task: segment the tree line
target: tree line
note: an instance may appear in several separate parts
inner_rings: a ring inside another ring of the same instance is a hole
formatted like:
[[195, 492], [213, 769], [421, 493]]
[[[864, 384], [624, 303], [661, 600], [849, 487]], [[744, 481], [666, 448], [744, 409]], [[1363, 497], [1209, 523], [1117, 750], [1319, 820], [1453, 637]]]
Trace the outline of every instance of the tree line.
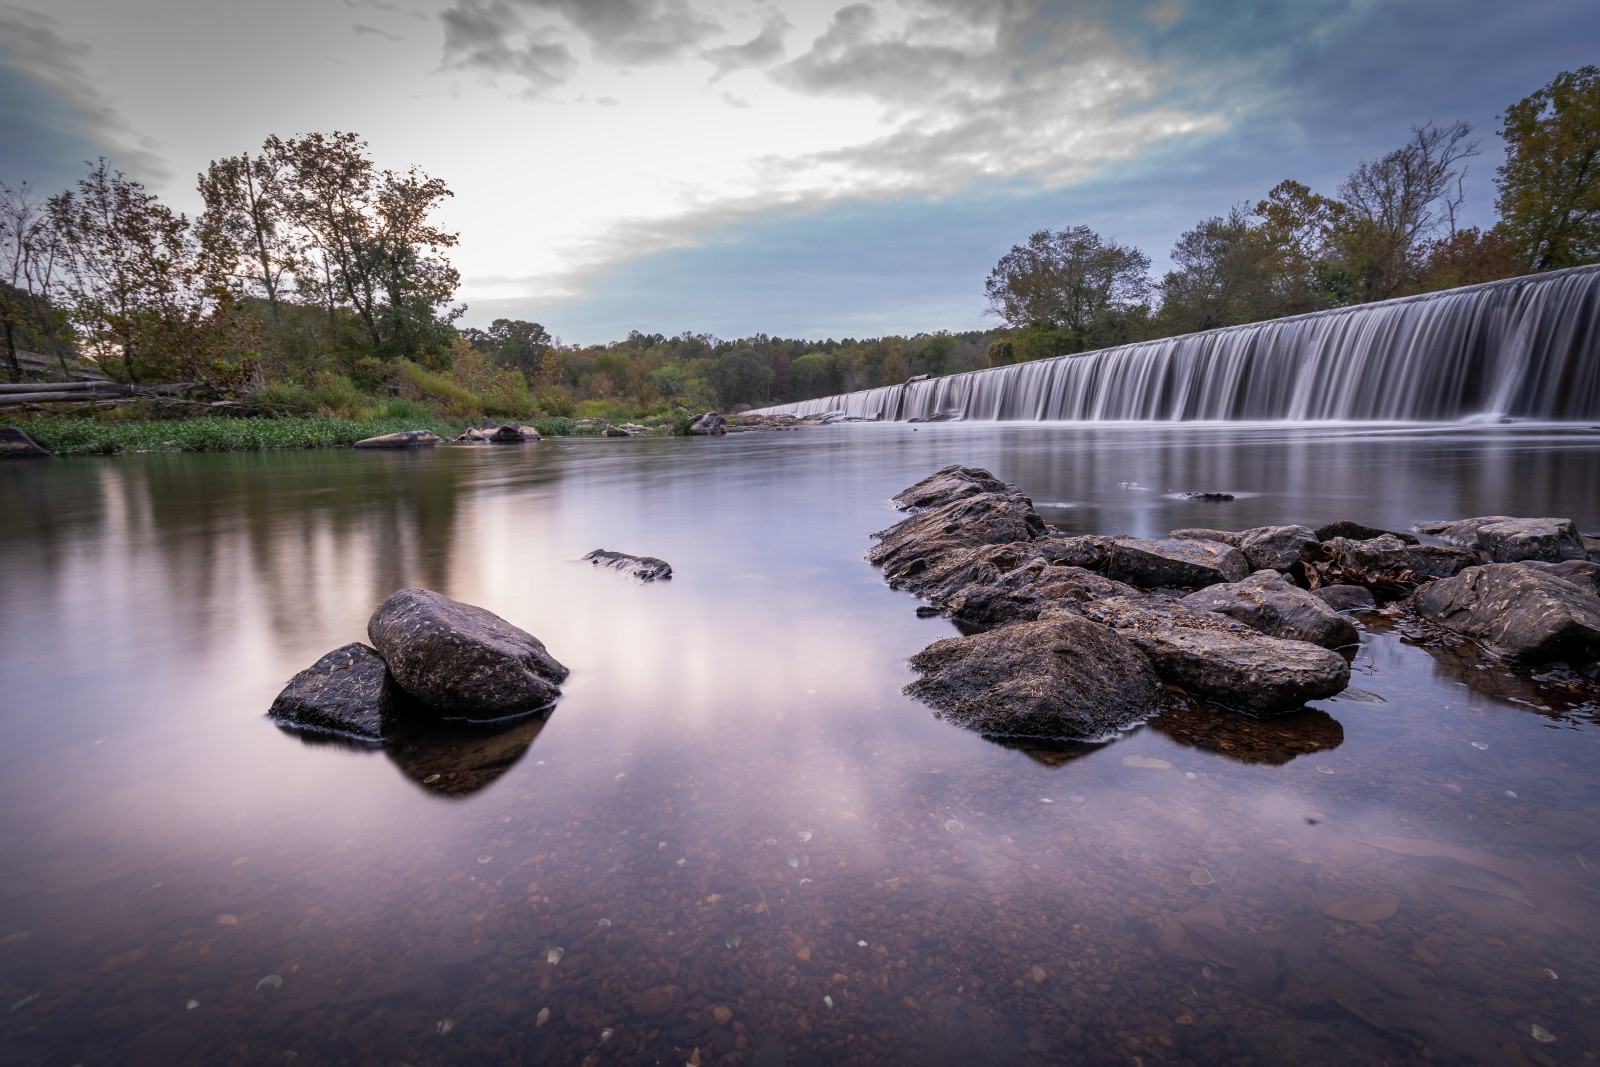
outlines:
[[502, 318], [485, 328], [459, 327], [458, 274], [447, 256], [458, 240], [433, 218], [452, 191], [418, 168], [380, 169], [357, 134], [339, 132], [267, 138], [259, 149], [214, 161], [196, 179], [203, 210], [191, 220], [100, 159], [73, 188], [50, 196], [0, 182], [0, 323], [9, 375], [20, 379], [19, 349], [55, 354], [63, 374], [77, 354], [128, 381], [194, 381], [276, 412], [349, 411], [377, 394], [399, 391], [465, 414], [618, 415], [793, 401], [945, 374], [1600, 261], [1600, 68], [1561, 74], [1502, 115], [1506, 160], [1496, 173], [1498, 222], [1486, 229], [1458, 226], [1466, 165], [1481, 150], [1467, 123], [1417, 125], [1405, 145], [1356, 167], [1331, 195], [1289, 180], [1182, 233], [1171, 252], [1173, 269], [1154, 280], [1148, 255], [1081, 226], [1039, 231], [1004, 255], [984, 283], [997, 329], [820, 341], [755, 335], [730, 341], [702, 333], [642, 334], [604, 345], [566, 345], [537, 322]]
[[1329, 196], [1292, 179], [1283, 181], [1254, 203], [1237, 204], [1181, 234], [1171, 252], [1172, 270], [1153, 280], [1148, 255], [1082, 226], [1038, 232], [1006, 254], [985, 281], [990, 309], [1009, 329], [990, 346], [987, 362], [997, 365], [1414, 294], [1600, 261], [1600, 69], [1590, 66], [1563, 74], [1506, 110], [1501, 121], [1507, 159], [1496, 171], [1498, 221], [1486, 229], [1459, 226], [1467, 162], [1481, 151], [1468, 123], [1418, 125], [1407, 142], [1376, 160], [1361, 162]]

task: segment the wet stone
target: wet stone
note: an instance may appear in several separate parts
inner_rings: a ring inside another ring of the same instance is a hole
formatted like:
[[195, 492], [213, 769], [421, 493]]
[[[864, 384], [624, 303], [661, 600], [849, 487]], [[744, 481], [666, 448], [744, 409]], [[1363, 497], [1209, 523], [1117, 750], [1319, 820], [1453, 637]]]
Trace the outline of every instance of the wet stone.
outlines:
[[1564, 659], [1583, 664], [1600, 657], [1600, 606], [1595, 597], [1567, 580], [1519, 564], [1490, 564], [1435, 583], [1417, 595], [1414, 606], [1418, 614], [1446, 628], [1487, 643], [1513, 657], [1534, 661]]
[[898, 510], [907, 511], [939, 506], [982, 493], [1008, 493], [1012, 488], [982, 468], [951, 465], [940, 470], [909, 487], [893, 497], [891, 502]]
[[1261, 570], [1240, 582], [1210, 586], [1183, 598], [1183, 603], [1198, 610], [1215, 612], [1237, 620], [1269, 636], [1312, 643], [1327, 648], [1337, 648], [1358, 643], [1359, 636], [1354, 624], [1316, 596], [1291, 584], [1275, 570]]
[[583, 559], [596, 565], [614, 569], [634, 577], [643, 582], [667, 579], [672, 577], [671, 565], [655, 557], [637, 556], [605, 549], [596, 549], [586, 554]]
[[432, 446], [441, 442], [442, 438], [427, 430], [408, 430], [364, 439], [356, 442], [353, 447], [359, 449], [378, 449], [411, 448]]
[[1312, 594], [1336, 611], [1342, 612], [1347, 611], [1369, 610], [1376, 607], [1376, 601], [1372, 593], [1364, 585], [1336, 584], [1315, 589]]
[[1319, 553], [1320, 542], [1315, 532], [1308, 527], [1296, 525], [1257, 527], [1240, 533], [1238, 545], [1253, 570], [1269, 569], [1277, 571], [1288, 571], [1296, 564], [1316, 558]]
[[365, 644], [351, 643], [329, 652], [290, 680], [274, 701], [267, 715], [281, 722], [375, 740], [381, 738], [382, 704], [386, 667], [376, 651]]
[[683, 988], [673, 983], [643, 990], [627, 998], [626, 1003], [627, 1009], [632, 1015], [649, 1020], [658, 1020], [678, 1014], [684, 1006], [685, 996]]
[[1251, 569], [1243, 553], [1222, 542], [1171, 538], [1151, 540], [1127, 537], [1111, 538], [1106, 574], [1113, 578], [1143, 588], [1198, 588], [1217, 583], [1239, 581], [1247, 576]]
[[1185, 528], [1169, 531], [1168, 538], [1184, 540], [1197, 540], [1216, 541], [1238, 547], [1242, 536], [1241, 533], [1207, 528]]
[[1483, 525], [1477, 531], [1477, 546], [1484, 551], [1493, 562], [1504, 563], [1532, 560], [1556, 563], [1586, 560], [1587, 553], [1574, 523], [1567, 518], [1521, 518]]
[[1315, 528], [1314, 532], [1318, 541], [1325, 542], [1337, 537], [1341, 537], [1353, 540], [1366, 540], [1383, 536], [1395, 537], [1408, 544], [1419, 544], [1418, 538], [1411, 533], [1391, 531], [1373, 527], [1350, 520], [1337, 520]]

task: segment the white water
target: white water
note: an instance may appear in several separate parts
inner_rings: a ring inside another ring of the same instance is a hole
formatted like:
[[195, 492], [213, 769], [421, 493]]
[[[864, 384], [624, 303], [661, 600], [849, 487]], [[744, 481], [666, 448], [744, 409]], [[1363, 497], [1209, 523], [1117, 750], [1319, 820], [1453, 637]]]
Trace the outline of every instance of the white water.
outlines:
[[1600, 418], [1600, 267], [1591, 266], [1054, 358], [763, 408], [762, 413], [818, 414], [837, 411], [855, 417], [901, 421], [951, 413], [968, 420], [1167, 421], [1316, 420], [1395, 421], [1448, 421], [1490, 416], [1564, 420]]

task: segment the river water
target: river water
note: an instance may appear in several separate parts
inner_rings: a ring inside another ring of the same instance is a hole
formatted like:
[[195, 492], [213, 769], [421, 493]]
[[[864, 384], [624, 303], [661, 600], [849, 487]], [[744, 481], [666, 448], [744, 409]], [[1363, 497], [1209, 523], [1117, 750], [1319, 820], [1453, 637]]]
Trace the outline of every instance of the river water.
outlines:
[[[1133, 534], [1347, 518], [1386, 527], [1487, 513], [1572, 516], [1587, 531], [1600, 525], [1600, 432], [1578, 426], [962, 425], [839, 425], [717, 439], [553, 440], [526, 447], [57, 460], [0, 467], [0, 1064], [969, 1063], [1593, 1063], [1600, 1059], [1600, 713], [1584, 686], [1409, 643], [1389, 618], [1368, 617], [1350, 693], [1274, 720], [1184, 705], [1099, 747], [1012, 748], [960, 730], [901, 695], [908, 655], [952, 631], [862, 561], [872, 532], [897, 521], [889, 496], [952, 461], [983, 466], [1021, 487], [1065, 531]], [[573, 672], [553, 713], [504, 731], [407, 738], [373, 751], [285, 733], [263, 716], [284, 681], [335, 646], [364, 638], [367, 615], [391, 590], [416, 584], [486, 607], [540, 637]], [[675, 577], [649, 586], [580, 561], [597, 547], [666, 558]], [[1225, 505], [1179, 499], [1184, 490], [1234, 492]]]

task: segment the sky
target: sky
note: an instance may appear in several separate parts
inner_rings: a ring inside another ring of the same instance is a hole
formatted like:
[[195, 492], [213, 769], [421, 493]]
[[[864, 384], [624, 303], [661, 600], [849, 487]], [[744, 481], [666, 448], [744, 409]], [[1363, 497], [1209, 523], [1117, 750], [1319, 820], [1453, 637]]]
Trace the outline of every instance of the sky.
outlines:
[[640, 332], [845, 338], [991, 327], [982, 282], [1006, 251], [1034, 231], [1084, 225], [1148, 253], [1158, 276], [1179, 233], [1292, 177], [1330, 195], [1350, 170], [1401, 145], [1417, 123], [1470, 121], [1482, 148], [1468, 169], [1465, 225], [1492, 222], [1499, 112], [1549, 81], [1600, 56], [1600, 16], [1588, 0], [865, 0], [197, 0], [0, 0], [0, 180], [49, 192], [67, 187], [100, 155], [182, 211], [198, 211], [195, 177], [211, 160], [257, 149], [267, 136], [339, 130], [361, 134], [380, 167], [418, 166], [454, 191], [438, 220], [461, 237], [454, 254], [468, 326], [506, 317], [537, 321], [568, 343], [602, 343]]

